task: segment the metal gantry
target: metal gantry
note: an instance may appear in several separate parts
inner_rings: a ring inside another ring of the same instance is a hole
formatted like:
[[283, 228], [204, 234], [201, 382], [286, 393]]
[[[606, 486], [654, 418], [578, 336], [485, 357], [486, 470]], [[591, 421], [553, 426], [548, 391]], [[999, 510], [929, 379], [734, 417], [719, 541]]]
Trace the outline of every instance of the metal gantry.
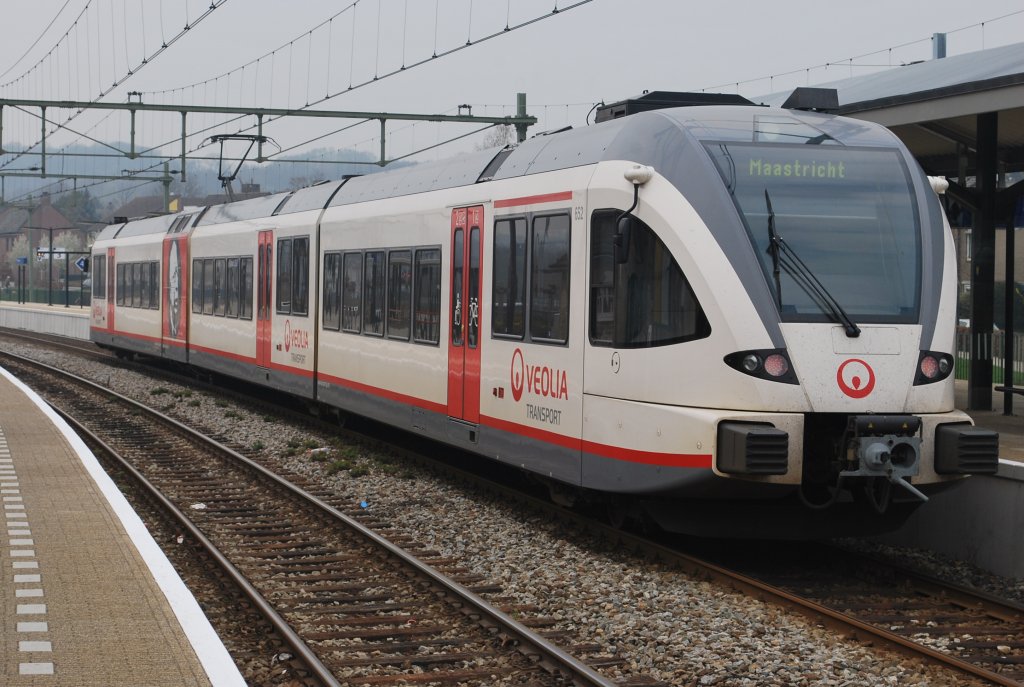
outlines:
[[[48, 125], [60, 127], [59, 123], [47, 119], [47, 109], [127, 111], [130, 116], [130, 149], [122, 155], [130, 160], [142, 157], [136, 148], [136, 115], [140, 112], [178, 113], [181, 119], [180, 180], [186, 182], [187, 142], [187, 119], [190, 114], [211, 114], [256, 117], [257, 154], [253, 161], [260, 163], [268, 161], [263, 149], [265, 121], [288, 117], [351, 119], [380, 122], [380, 156], [375, 164], [383, 166], [389, 162], [386, 152], [386, 122], [391, 121], [413, 121], [515, 126], [519, 142], [525, 140], [527, 128], [537, 122], [536, 117], [526, 115], [526, 95], [520, 92], [517, 96], [517, 113], [513, 116], [490, 117], [459, 113], [454, 115], [287, 108], [228, 107], [193, 105], [148, 104], [138, 101], [122, 103], [100, 103], [85, 101], [64, 101], [21, 99], [0, 99], [0, 154], [31, 154], [40, 156], [40, 164], [36, 167], [14, 171], [0, 171], [0, 177], [17, 177], [101, 179], [121, 179], [125, 177], [110, 175], [59, 174], [48, 173], [46, 167], [47, 157], [46, 146]], [[3, 129], [5, 107], [20, 108], [38, 108], [41, 127], [40, 152], [6, 150], [4, 146]], [[133, 175], [132, 179], [167, 182], [167, 175], [153, 176]]]

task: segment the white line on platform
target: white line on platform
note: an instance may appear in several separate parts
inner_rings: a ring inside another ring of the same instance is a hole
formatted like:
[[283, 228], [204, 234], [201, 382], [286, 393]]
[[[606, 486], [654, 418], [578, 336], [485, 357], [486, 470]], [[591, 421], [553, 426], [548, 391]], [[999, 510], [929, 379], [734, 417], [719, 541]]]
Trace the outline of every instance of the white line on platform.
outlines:
[[20, 663], [19, 668], [19, 673], [22, 675], [52, 675], [54, 672], [54, 666], [52, 662], [47, 662], [45, 663]]
[[46, 604], [17, 604], [17, 615], [42, 615], [46, 614]]
[[21, 633], [48, 632], [48, 622], [17, 622], [17, 632]]
[[52, 646], [50, 641], [19, 641], [19, 651], [26, 652], [52, 652]]

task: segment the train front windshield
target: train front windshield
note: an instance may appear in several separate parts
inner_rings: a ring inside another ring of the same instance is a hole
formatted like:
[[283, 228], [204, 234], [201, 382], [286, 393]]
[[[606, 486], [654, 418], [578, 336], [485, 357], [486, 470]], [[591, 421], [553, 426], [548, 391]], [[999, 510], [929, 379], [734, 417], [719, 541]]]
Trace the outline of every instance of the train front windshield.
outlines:
[[910, 323], [918, 319], [921, 260], [919, 220], [913, 189], [906, 166], [895, 149], [846, 148], [838, 145], [804, 145], [707, 142], [706, 146], [733, 197], [784, 321], [797, 322], [832, 321], [834, 317], [791, 258], [778, 262], [770, 237], [773, 230], [855, 322], [863, 323]]

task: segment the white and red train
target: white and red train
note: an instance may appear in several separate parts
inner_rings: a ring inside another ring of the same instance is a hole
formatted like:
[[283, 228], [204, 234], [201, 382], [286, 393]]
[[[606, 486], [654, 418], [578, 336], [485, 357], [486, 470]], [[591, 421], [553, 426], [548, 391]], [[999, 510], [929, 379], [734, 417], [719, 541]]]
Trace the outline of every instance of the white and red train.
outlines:
[[892, 528], [931, 492], [968, 474], [995, 471], [998, 435], [977, 428], [954, 405], [952, 370], [957, 275], [951, 233], [930, 181], [895, 135], [878, 125], [821, 114], [748, 106], [706, 106], [651, 111], [527, 140], [512, 148], [374, 174], [191, 212], [115, 223], [103, 230], [93, 247], [92, 337], [99, 345], [183, 362], [288, 392], [311, 402], [380, 420], [521, 468], [544, 480], [558, 498], [601, 501], [682, 532], [815, 536]]

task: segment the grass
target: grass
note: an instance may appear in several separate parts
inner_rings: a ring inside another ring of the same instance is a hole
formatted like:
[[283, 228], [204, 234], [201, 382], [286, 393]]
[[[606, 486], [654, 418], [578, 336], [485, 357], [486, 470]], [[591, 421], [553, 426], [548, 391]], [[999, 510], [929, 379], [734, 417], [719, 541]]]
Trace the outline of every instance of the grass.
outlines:
[[[955, 366], [955, 378], [962, 380], [968, 379], [970, 364], [968, 358], [957, 358]], [[1004, 384], [1006, 378], [1002, 364], [992, 363], [992, 383], [998, 385]], [[1024, 386], [1024, 372], [1020, 371], [1015, 371], [1013, 378], [1013, 386]]]

